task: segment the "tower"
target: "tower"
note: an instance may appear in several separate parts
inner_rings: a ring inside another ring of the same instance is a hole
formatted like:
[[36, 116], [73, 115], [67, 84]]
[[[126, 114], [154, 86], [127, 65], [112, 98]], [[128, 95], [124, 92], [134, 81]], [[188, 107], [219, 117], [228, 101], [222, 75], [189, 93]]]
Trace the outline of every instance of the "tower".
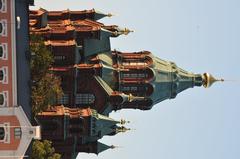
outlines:
[[97, 154], [101, 152], [114, 147], [103, 144], [98, 142], [98, 140], [107, 135], [112, 136], [124, 131], [130, 130], [122, 126], [126, 121], [116, 121], [106, 116], [99, 114], [95, 110], [88, 108], [70, 108], [62, 106], [54, 106], [43, 112], [38, 114], [36, 118], [41, 127], [42, 138], [52, 141], [56, 151], [57, 152], [62, 154], [62, 158], [68, 158], [70, 156], [74, 157], [78, 152], [82, 152], [93, 153]]
[[111, 15], [98, 12], [94, 10], [74, 11], [67, 10], [63, 11], [48, 11], [41, 8], [38, 10], [30, 12], [30, 30], [31, 34], [39, 34], [44, 38], [45, 44], [52, 52], [54, 56], [54, 64], [51, 69], [55, 74], [60, 76], [62, 80], [62, 86], [64, 93], [63, 97], [58, 101], [57, 105], [62, 104], [69, 107], [79, 107], [84, 108], [88, 106], [96, 110], [100, 113], [107, 115], [114, 110], [127, 109], [136, 109], [147, 110], [151, 109], [153, 105], [164, 100], [175, 98], [177, 94], [189, 88], [197, 86], [208, 86], [212, 79], [209, 74], [205, 73], [204, 75], [190, 73], [176, 66], [175, 63], [163, 60], [155, 56], [148, 51], [134, 52], [127, 52], [111, 51], [110, 39], [122, 35], [126, 35], [132, 31], [125, 28], [123, 29], [115, 25], [107, 26], [101, 23], [97, 22], [98, 19]]

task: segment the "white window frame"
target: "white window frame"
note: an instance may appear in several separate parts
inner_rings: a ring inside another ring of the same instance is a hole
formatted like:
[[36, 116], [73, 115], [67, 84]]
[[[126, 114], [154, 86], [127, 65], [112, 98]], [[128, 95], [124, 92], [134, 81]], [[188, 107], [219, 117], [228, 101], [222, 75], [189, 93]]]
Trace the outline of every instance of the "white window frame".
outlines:
[[4, 84], [8, 84], [8, 67], [6, 66], [4, 66], [0, 68], [0, 71], [3, 71], [3, 80], [0, 80], [0, 83]]
[[3, 53], [2, 58], [0, 55], [0, 60], [8, 60], [8, 44], [6, 43], [1, 43], [0, 46], [1, 47], [3, 48]]
[[7, 11], [7, 0], [0, 0], [2, 3], [2, 7], [0, 9], [1, 14], [2, 13], [6, 13]]
[[21, 139], [22, 133], [22, 131], [20, 127], [16, 127], [15, 129], [14, 127], [14, 138], [17, 139]]
[[0, 127], [3, 127], [5, 132], [5, 135], [3, 140], [0, 140], [0, 143], [4, 143], [9, 144], [10, 142], [10, 123], [8, 122], [3, 122], [5, 123], [0, 123]]
[[3, 96], [4, 101], [2, 105], [0, 103], [0, 107], [7, 107], [8, 105], [8, 99], [9, 101], [8, 96], [8, 91], [2, 91], [1, 93], [0, 91], [0, 95], [4, 95]]
[[1, 33], [0, 31], [0, 36], [5, 37], [7, 37], [7, 20], [5, 19], [1, 19], [3, 20], [0, 20], [1, 25], [2, 23], [3, 29]]

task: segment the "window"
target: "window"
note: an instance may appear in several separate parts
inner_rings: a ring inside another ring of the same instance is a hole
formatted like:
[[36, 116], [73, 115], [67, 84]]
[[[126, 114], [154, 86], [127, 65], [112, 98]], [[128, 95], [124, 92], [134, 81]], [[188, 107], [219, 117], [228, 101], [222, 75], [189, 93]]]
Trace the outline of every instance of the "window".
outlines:
[[7, 0], [0, 0], [0, 12], [5, 13], [7, 10]]
[[7, 48], [8, 50], [7, 46], [7, 43], [1, 43], [0, 46], [0, 60], [7, 60], [8, 59]]
[[54, 56], [54, 60], [57, 60], [60, 61], [58, 60], [62, 61], [66, 59], [66, 56], [61, 56], [57, 55], [59, 56]]
[[127, 66], [146, 66], [147, 64], [145, 60], [143, 59], [126, 59], [122, 61], [122, 65]]
[[21, 128], [14, 128], [14, 133], [15, 139], [20, 139], [21, 138], [21, 134], [22, 134]]
[[4, 47], [0, 46], [0, 57], [3, 57], [3, 48]]
[[3, 81], [4, 75], [3, 70], [0, 70], [0, 81]]
[[8, 68], [7, 67], [3, 67], [1, 68], [0, 69], [0, 83], [4, 84], [8, 84]]
[[77, 94], [76, 97], [76, 104], [93, 104], [95, 101], [95, 96], [93, 94], [85, 93], [79, 93], [81, 94]]
[[4, 91], [0, 92], [0, 107], [3, 107], [8, 105], [8, 91]]
[[58, 98], [58, 104], [68, 104], [69, 102], [69, 95], [68, 94], [64, 94], [59, 100]]
[[147, 74], [141, 73], [122, 73], [122, 78], [146, 78], [147, 76]]
[[7, 20], [5, 19], [1, 20], [0, 21], [0, 35], [6, 37], [7, 35]]
[[147, 64], [145, 62], [137, 61], [126, 61], [122, 63], [122, 65], [127, 66], [143, 66]]
[[0, 9], [2, 9], [3, 4], [2, 0], [0, 0]]
[[4, 32], [3, 31], [3, 25], [4, 24], [0, 23], [0, 33]]
[[10, 143], [10, 123], [6, 122], [8, 123], [1, 123], [0, 126], [0, 144], [3, 143]]
[[5, 136], [5, 131], [4, 127], [0, 127], [0, 140], [4, 140]]
[[123, 86], [122, 89], [122, 91], [133, 91], [134, 92], [138, 90], [138, 87], [136, 86]]
[[4, 103], [4, 98], [3, 94], [0, 94], [0, 105], [3, 105]]

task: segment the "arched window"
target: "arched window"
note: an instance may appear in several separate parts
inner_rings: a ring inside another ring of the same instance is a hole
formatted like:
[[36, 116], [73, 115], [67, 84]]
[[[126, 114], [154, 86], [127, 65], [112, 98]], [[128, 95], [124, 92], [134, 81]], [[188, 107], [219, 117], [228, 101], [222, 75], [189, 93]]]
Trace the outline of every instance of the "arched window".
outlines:
[[7, 67], [3, 67], [1, 68], [0, 69], [0, 83], [4, 84], [8, 84], [8, 68]]
[[93, 104], [95, 101], [95, 96], [93, 94], [89, 93], [80, 93], [76, 95], [76, 104], [85, 104], [83, 105], [89, 104]]
[[0, 9], [2, 9], [3, 5], [3, 4], [2, 0], [0, 0]]
[[4, 105], [4, 95], [2, 94], [0, 94], [0, 105]]
[[1, 43], [0, 46], [0, 59], [5, 60], [9, 59], [8, 58], [7, 49], [8, 51], [7, 44], [8, 43]]
[[3, 107], [8, 105], [8, 91], [4, 91], [0, 92], [0, 107]]
[[3, 46], [0, 45], [0, 58], [4, 57], [3, 56]]
[[3, 31], [3, 25], [4, 24], [0, 23], [0, 33], [4, 32]]
[[7, 21], [8, 20], [4, 19], [0, 21], [0, 35], [6, 37], [7, 35]]
[[7, 10], [7, 0], [0, 0], [0, 12], [5, 13]]
[[3, 70], [0, 70], [0, 81], [3, 81], [4, 75], [4, 74]]
[[0, 127], [0, 140], [4, 140], [5, 136], [5, 131], [4, 127]]

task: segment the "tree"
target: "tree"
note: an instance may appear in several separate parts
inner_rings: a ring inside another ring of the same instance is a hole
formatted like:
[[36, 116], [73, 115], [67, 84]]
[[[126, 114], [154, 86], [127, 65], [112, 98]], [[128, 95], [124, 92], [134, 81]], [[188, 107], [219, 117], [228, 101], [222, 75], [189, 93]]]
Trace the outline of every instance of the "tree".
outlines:
[[31, 57], [30, 66], [31, 70], [32, 80], [37, 81], [41, 78], [47, 73], [49, 72], [49, 69], [54, 61], [53, 56], [53, 55], [46, 46], [45, 47], [44, 40], [38, 35], [32, 34], [30, 37], [30, 54], [29, 56]]
[[52, 74], [48, 74], [50, 73], [46, 74], [41, 78], [39, 80], [36, 84], [32, 86], [32, 111], [34, 115], [45, 110], [51, 105], [55, 104], [57, 99], [61, 98], [62, 94], [62, 88], [60, 87], [61, 83], [61, 80], [57, 77]]
[[30, 64], [31, 69], [32, 87], [32, 111], [35, 117], [36, 114], [45, 110], [51, 105], [55, 104], [57, 99], [61, 98], [61, 97], [63, 93], [61, 86], [61, 79], [53, 74], [49, 69], [50, 69], [54, 60], [53, 61], [53, 56], [52, 54], [45, 45], [43, 40], [40, 36], [36, 35], [31, 35], [30, 38], [31, 39], [30, 46], [30, 55], [31, 59]]
[[43, 140], [42, 142], [37, 140], [33, 142], [32, 151], [32, 158], [35, 159], [60, 159], [61, 157], [61, 155], [57, 153], [55, 153], [55, 149], [52, 146], [52, 142], [48, 140]]

